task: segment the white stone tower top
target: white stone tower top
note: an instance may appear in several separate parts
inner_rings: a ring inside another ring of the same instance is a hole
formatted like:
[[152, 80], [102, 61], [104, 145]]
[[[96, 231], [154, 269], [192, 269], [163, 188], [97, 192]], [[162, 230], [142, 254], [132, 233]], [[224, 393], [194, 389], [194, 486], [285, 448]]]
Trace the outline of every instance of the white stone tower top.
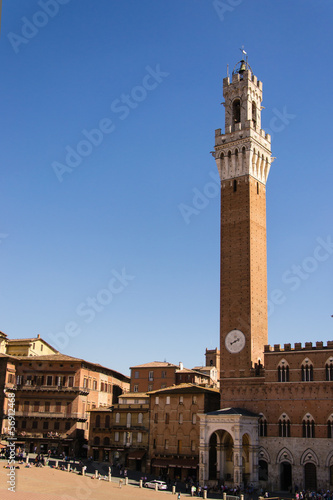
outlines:
[[247, 62], [241, 60], [235, 67], [232, 76], [232, 82], [228, 76], [223, 79], [223, 91], [225, 111], [225, 133], [221, 134], [221, 129], [215, 130], [215, 157], [220, 176], [222, 181], [245, 175], [250, 175], [260, 182], [266, 184], [271, 162], [270, 135], [261, 129], [262, 91], [262, 84], [253, 73]]

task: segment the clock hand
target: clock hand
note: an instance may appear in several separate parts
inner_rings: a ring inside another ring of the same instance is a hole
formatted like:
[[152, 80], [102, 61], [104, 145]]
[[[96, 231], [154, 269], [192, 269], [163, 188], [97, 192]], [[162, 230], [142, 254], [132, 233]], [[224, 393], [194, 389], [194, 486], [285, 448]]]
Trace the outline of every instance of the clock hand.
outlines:
[[234, 343], [239, 341], [241, 339], [238, 338], [236, 339], [232, 342], [231, 341], [230, 345], [234, 344]]

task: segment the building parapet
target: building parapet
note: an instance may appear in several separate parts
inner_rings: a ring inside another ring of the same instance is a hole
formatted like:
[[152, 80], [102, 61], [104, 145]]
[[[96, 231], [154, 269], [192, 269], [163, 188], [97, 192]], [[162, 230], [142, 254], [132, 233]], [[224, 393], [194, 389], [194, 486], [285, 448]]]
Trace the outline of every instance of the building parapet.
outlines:
[[333, 341], [327, 341], [327, 345], [324, 345], [324, 342], [320, 341], [317, 341], [314, 346], [312, 342], [305, 342], [304, 346], [299, 342], [294, 344], [293, 348], [290, 343], [286, 343], [282, 348], [280, 344], [274, 344], [273, 346], [269, 345], [264, 345], [264, 353], [270, 353], [294, 351], [320, 350], [333, 349]]

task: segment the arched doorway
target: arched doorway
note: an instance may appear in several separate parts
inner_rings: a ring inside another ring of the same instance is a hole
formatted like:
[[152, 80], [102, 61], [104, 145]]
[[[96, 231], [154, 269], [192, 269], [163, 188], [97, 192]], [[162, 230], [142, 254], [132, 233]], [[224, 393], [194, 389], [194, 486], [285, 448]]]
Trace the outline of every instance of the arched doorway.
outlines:
[[259, 460], [259, 481], [268, 481], [268, 462], [264, 460]]
[[217, 437], [216, 433], [213, 433], [209, 441], [209, 480], [216, 480], [217, 478]]
[[317, 484], [316, 469], [316, 465], [312, 463], [306, 463], [304, 466], [304, 480], [305, 488], [306, 490], [315, 491], [317, 490]]
[[291, 463], [287, 462], [282, 462], [280, 465], [280, 489], [283, 491], [289, 491], [292, 486], [292, 468]]

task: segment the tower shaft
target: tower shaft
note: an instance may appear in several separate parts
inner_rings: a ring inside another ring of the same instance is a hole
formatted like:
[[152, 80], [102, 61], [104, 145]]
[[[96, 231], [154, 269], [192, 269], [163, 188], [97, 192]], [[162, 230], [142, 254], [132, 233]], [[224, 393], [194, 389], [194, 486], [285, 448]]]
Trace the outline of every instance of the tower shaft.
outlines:
[[223, 93], [225, 100], [225, 135], [218, 129], [215, 134], [215, 157], [221, 180], [221, 255], [220, 308], [221, 378], [250, 376], [252, 366], [262, 357], [264, 345], [268, 343], [267, 326], [267, 268], [266, 245], [266, 184], [271, 162], [270, 137], [261, 128], [261, 115], [262, 85], [249, 69], [233, 74], [232, 82], [226, 77], [223, 82]]

